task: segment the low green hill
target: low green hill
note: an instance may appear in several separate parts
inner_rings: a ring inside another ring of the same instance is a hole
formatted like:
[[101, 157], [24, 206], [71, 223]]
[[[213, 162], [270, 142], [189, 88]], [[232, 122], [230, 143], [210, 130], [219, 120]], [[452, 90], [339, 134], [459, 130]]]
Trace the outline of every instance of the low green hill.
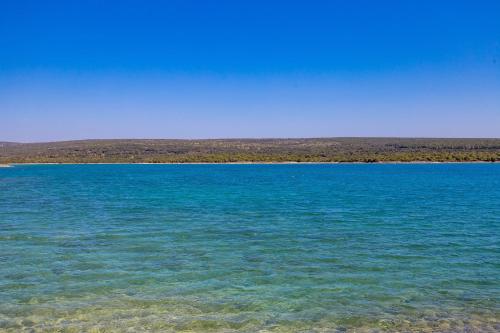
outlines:
[[87, 140], [41, 143], [0, 143], [0, 163], [150, 163], [161, 163], [212, 162], [216, 163], [233, 162], [377, 162], [392, 161], [396, 162], [425, 161], [445, 162], [470, 161], [500, 161], [500, 139], [431, 139], [409, 138], [312, 138], [308, 139], [224, 139], [202, 140]]

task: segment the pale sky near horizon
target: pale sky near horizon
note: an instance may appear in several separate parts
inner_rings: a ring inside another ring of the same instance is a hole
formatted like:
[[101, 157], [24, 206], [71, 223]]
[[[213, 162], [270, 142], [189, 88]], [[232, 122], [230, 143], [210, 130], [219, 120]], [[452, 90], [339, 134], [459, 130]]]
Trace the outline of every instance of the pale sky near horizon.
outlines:
[[387, 136], [418, 137], [500, 137], [500, 1], [421, 1], [412, 3], [401, 1], [245, 1], [206, 1], [109, 1], [103, 4], [98, 1], [20, 1], [0, 2], [0, 141], [30, 142], [93, 138], [193, 138]]

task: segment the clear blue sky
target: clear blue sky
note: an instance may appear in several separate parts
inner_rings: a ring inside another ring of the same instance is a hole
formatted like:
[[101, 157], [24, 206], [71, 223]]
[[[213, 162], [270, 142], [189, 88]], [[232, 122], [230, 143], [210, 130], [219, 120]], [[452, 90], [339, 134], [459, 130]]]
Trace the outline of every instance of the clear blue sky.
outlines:
[[0, 2], [0, 141], [40, 141], [89, 138], [206, 138], [239, 137], [411, 136], [426, 137], [500, 137], [500, 1], [186, 1], [39, 1], [8, 0]]

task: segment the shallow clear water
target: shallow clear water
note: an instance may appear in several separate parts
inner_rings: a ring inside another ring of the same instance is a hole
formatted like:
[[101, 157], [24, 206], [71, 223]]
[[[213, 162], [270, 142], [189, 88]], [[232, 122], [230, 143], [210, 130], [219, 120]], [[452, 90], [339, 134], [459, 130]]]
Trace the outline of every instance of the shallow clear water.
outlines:
[[18, 166], [0, 169], [0, 331], [132, 331], [243, 331], [247, 332], [330, 331], [500, 331], [500, 164], [407, 164], [361, 165], [72, 165]]

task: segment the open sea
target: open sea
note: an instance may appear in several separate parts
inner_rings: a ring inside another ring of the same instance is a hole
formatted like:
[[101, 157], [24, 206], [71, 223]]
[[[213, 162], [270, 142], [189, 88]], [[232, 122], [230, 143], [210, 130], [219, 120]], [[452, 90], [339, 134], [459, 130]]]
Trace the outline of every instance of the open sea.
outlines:
[[500, 164], [372, 164], [238, 165], [22, 165], [0, 169], [0, 332], [386, 332], [500, 332]]

